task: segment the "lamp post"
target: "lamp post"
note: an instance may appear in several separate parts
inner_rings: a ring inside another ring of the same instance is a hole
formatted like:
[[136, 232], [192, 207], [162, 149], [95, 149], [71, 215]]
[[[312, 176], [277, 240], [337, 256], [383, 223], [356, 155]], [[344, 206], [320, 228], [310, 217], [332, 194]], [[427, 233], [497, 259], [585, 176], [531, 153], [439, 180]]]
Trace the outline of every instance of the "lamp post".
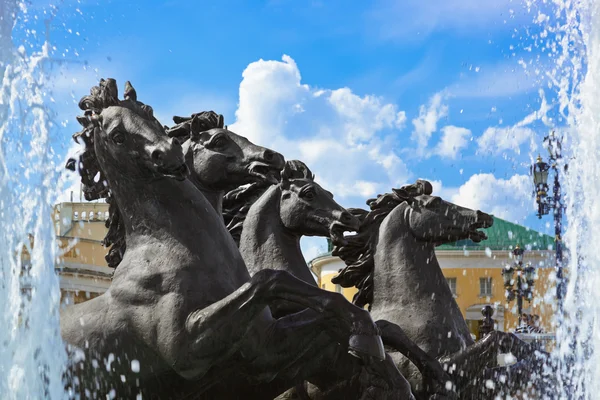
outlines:
[[[549, 152], [549, 158], [550, 164], [548, 164], [539, 156], [531, 168], [536, 192], [536, 200], [538, 207], [537, 217], [541, 218], [552, 210], [554, 214], [555, 234], [555, 243], [556, 261], [555, 268], [557, 283], [557, 290], [556, 294], [559, 310], [562, 310], [562, 304], [566, 286], [563, 278], [562, 255], [562, 240], [561, 238], [563, 205], [561, 195], [561, 188], [559, 180], [559, 165], [562, 160], [562, 149], [561, 138], [552, 133], [544, 138], [544, 142]], [[548, 195], [548, 179], [550, 170], [554, 171], [554, 179], [552, 191], [554, 195], [550, 198]], [[566, 163], [564, 168], [567, 169]]]
[[[507, 265], [502, 272], [507, 300], [509, 303], [516, 298], [518, 311], [518, 326], [521, 327], [522, 323], [523, 298], [530, 302], [532, 298], [535, 275], [535, 268], [528, 264], [523, 266], [524, 250], [517, 245], [513, 251], [513, 265]], [[513, 278], [516, 272], [516, 280]]]

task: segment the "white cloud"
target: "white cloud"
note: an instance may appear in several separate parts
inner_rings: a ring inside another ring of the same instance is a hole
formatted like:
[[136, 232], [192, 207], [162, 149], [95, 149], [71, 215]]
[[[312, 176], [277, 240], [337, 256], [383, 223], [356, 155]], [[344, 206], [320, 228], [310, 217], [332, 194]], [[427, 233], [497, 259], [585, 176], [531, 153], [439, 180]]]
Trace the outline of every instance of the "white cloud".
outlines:
[[513, 126], [509, 127], [490, 127], [485, 130], [482, 136], [477, 139], [478, 146], [480, 151], [498, 154], [507, 150], [512, 150], [516, 153], [520, 153], [520, 146], [525, 142], [533, 137], [535, 133], [532, 129], [524, 127]]
[[471, 136], [471, 131], [465, 128], [450, 125], [442, 128], [442, 136], [435, 150], [436, 154], [445, 158], [455, 159], [460, 151], [468, 145], [468, 140]]
[[423, 40], [431, 34], [437, 31], [451, 31], [461, 34], [472, 35], [475, 31], [481, 34], [496, 30], [506, 30], [508, 25], [531, 21], [531, 17], [524, 8], [525, 2], [521, 0], [501, 0], [491, 1], [469, 0], [430, 0], [426, 1], [412, 0], [397, 1], [393, 0], [381, 0], [376, 2], [368, 16], [369, 28], [373, 30], [383, 39], [399, 39], [405, 41], [414, 41]]
[[541, 88], [538, 92], [540, 99], [540, 105], [539, 109], [525, 116], [522, 120], [511, 126], [507, 127], [489, 127], [484, 132], [477, 140], [478, 146], [480, 152], [488, 152], [494, 154], [498, 154], [507, 150], [512, 150], [519, 155], [521, 145], [527, 141], [530, 141], [530, 147], [533, 152], [537, 147], [535, 140], [535, 131], [528, 127], [535, 122], [539, 121], [547, 127], [552, 126], [552, 121], [548, 116], [548, 112], [553, 106], [547, 102], [544, 92]]
[[457, 193], [453, 195], [451, 201], [459, 205], [473, 209], [476, 209], [510, 221], [520, 223], [530, 214], [533, 208], [533, 202], [531, 194], [532, 186], [531, 178], [526, 175], [514, 175], [508, 179], [497, 178], [491, 174], [475, 174], [469, 178], [469, 180], [459, 188]]
[[404, 163], [393, 150], [395, 146], [393, 134], [402, 129], [406, 121], [406, 115], [395, 104], [387, 103], [381, 98], [374, 96], [359, 96], [347, 88], [333, 89], [314, 88], [302, 83], [300, 71], [292, 58], [284, 55], [281, 61], [259, 61], [251, 63], [244, 72], [239, 92], [239, 105], [235, 114], [237, 119], [230, 129], [247, 137], [257, 144], [267, 146], [282, 153], [288, 159], [299, 159], [306, 162], [326, 188], [341, 197], [367, 197], [375, 195], [378, 191], [408, 180], [409, 173]]
[[452, 201], [453, 197], [458, 193], [459, 188], [449, 187], [445, 187], [442, 182], [443, 181], [424, 178], [420, 178], [429, 181], [432, 185], [433, 190], [432, 194], [441, 198], [448, 201]]
[[402, 129], [406, 121], [406, 115], [404, 111], [397, 111], [396, 106], [392, 104], [383, 104], [380, 98], [373, 96], [358, 97], [348, 87], [330, 91], [329, 102], [337, 112], [347, 120], [345, 127], [347, 136], [350, 142], [353, 142], [370, 139], [375, 131], [378, 131], [386, 127], [393, 127], [397, 129]]
[[429, 140], [434, 132], [437, 131], [437, 127], [438, 121], [448, 115], [448, 109], [447, 105], [443, 104], [444, 96], [443, 92], [438, 92], [430, 98], [428, 105], [421, 105], [420, 108], [418, 117], [412, 120], [414, 128], [411, 139], [417, 142], [417, 154], [422, 155], [427, 147]]
[[538, 64], [536, 68], [527, 69], [520, 65], [515, 61], [511, 61], [494, 65], [473, 66], [471, 73], [462, 75], [458, 82], [453, 84], [447, 88], [450, 95], [457, 98], [469, 98], [473, 99], [484, 98], [509, 97], [533, 91], [540, 86], [545, 79], [545, 73], [548, 66]]

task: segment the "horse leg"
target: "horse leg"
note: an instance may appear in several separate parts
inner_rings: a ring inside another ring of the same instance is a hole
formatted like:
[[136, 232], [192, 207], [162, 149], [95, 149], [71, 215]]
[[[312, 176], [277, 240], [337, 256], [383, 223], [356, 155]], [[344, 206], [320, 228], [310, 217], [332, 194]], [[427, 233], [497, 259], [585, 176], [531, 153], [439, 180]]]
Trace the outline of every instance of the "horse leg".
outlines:
[[[448, 357], [443, 363], [448, 366], [448, 370], [455, 374], [457, 381], [463, 382], [458, 386], [462, 388], [479, 386], [484, 386], [491, 373], [507, 372], [519, 370], [518, 375], [514, 372], [512, 376], [516, 381], [507, 381], [496, 386], [506, 388], [512, 387], [519, 388], [520, 382], [524, 379], [523, 370], [526, 365], [531, 378], [532, 371], [541, 376], [545, 363], [548, 358], [547, 353], [541, 352], [512, 334], [498, 331], [493, 331], [479, 341], [465, 349]], [[512, 353], [520, 362], [516, 367], [497, 367], [497, 356], [501, 353]]]
[[455, 394], [451, 390], [454, 385], [451, 378], [444, 370], [439, 361], [430, 356], [411, 340], [399, 326], [386, 320], [379, 320], [374, 323], [379, 327], [384, 345], [392, 348], [401, 353], [417, 367], [423, 379], [424, 392], [430, 396], [437, 394], [446, 397], [455, 397]]
[[465, 349], [451, 356], [449, 362], [457, 365], [466, 364], [472, 364], [472, 360], [480, 360], [484, 362], [484, 368], [492, 368], [497, 366], [497, 355], [501, 353], [511, 353], [519, 360], [526, 360], [531, 361], [537, 358], [544, 359], [548, 357], [548, 354], [539, 350], [527, 343], [521, 340], [515, 335], [511, 333], [496, 331], [492, 331], [482, 339]]
[[[282, 359], [287, 361], [295, 359], [310, 347], [310, 341], [324, 330], [330, 332], [346, 348], [365, 358], [372, 356], [382, 360], [385, 356], [377, 328], [373, 323], [368, 312], [352, 305], [339, 294], [325, 291], [308, 284], [283, 271], [263, 270], [253, 276], [249, 282], [227, 297], [207, 307], [194, 311], [187, 316], [182, 337], [166, 336], [159, 344], [166, 359], [181, 376], [192, 379], [203, 376], [211, 367], [229, 358], [245, 344], [244, 351], [258, 345], [273, 358], [273, 352], [264, 347], [266, 342], [274, 340], [270, 332], [278, 332], [277, 340], [287, 344], [287, 354], [277, 354], [272, 365], [274, 374], [280, 372]], [[272, 320], [266, 307], [270, 302], [279, 299], [289, 300], [311, 309], [277, 321]], [[294, 333], [298, 328], [303, 335]], [[169, 311], [176, 307], [170, 304]]]

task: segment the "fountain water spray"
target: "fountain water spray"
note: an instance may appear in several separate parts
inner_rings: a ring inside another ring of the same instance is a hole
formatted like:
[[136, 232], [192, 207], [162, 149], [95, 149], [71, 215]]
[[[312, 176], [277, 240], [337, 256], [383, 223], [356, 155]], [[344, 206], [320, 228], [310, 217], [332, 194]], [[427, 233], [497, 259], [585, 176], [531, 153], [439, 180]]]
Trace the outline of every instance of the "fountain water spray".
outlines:
[[[54, 115], [48, 105], [52, 103], [48, 85], [48, 75], [43, 71], [50, 55], [47, 43], [39, 51], [28, 53], [22, 43], [17, 49], [2, 48], [3, 76], [0, 91], [0, 227], [0, 319], [0, 399], [60, 399], [65, 397], [63, 377], [66, 356], [59, 328], [59, 308], [60, 298], [59, 281], [54, 269], [57, 252], [51, 211], [56, 195], [55, 188], [62, 165], [57, 165], [51, 145], [52, 132], [57, 128], [53, 120]], [[11, 44], [5, 37], [12, 30], [5, 25], [19, 12], [21, 16], [27, 14], [25, 5], [15, 2], [5, 2], [1, 44]]]
[[565, 200], [568, 227], [564, 236], [566, 247], [568, 251], [565, 265], [568, 284], [562, 313], [557, 311], [557, 345], [552, 357], [558, 367], [556, 378], [558, 386], [554, 392], [557, 398], [582, 399], [595, 398], [600, 391], [600, 303], [600, 253], [596, 250], [600, 239], [600, 161], [600, 45], [600, 3], [596, 0], [554, 0], [550, 2], [528, 2], [529, 7], [550, 8], [538, 12], [536, 20], [543, 28], [542, 34], [538, 36], [539, 44], [549, 56], [553, 64], [549, 73], [551, 87], [555, 92], [557, 100], [557, 128], [563, 133], [566, 146], [565, 163], [568, 163], [568, 173], [565, 168], [559, 168], [566, 193]]

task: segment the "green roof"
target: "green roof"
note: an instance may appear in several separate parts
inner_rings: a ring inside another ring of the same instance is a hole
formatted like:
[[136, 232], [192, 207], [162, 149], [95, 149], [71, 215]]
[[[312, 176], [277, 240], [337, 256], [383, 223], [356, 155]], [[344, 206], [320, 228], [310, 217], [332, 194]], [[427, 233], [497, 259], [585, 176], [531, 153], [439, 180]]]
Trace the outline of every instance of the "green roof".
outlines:
[[459, 241], [438, 246], [437, 249], [442, 250], [485, 250], [487, 247], [491, 250], [509, 250], [518, 245], [523, 248], [533, 250], [550, 250], [554, 249], [554, 237], [544, 234], [538, 232], [517, 224], [509, 222], [500, 218], [494, 217], [494, 223], [492, 227], [483, 230], [489, 238], [481, 242], [476, 243], [469, 239]]
[[[494, 223], [492, 227], [486, 229], [482, 229], [488, 237], [486, 240], [476, 243], [469, 239], [462, 240], [452, 243], [437, 246], [437, 250], [485, 250], [488, 248], [491, 250], [509, 250], [513, 249], [518, 245], [523, 248], [530, 250], [554, 250], [554, 237], [537, 232], [526, 227], [495, 217], [494, 218]], [[333, 247], [330, 239], [327, 239], [328, 245], [328, 250], [326, 254], [321, 254], [317, 257], [330, 256]]]

